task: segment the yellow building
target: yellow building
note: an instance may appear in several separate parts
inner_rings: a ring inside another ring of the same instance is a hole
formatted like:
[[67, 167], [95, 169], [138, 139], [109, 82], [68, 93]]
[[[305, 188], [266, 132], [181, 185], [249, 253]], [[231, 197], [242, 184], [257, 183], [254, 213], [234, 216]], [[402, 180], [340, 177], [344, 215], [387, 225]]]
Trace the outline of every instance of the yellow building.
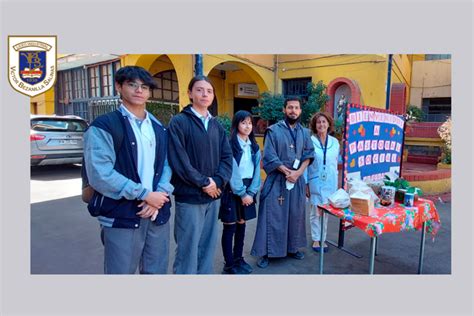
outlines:
[[[212, 110], [216, 114], [232, 114], [239, 109], [250, 109], [258, 104], [257, 99], [265, 91], [287, 95], [305, 95], [305, 83], [322, 81], [328, 88], [327, 92], [330, 97], [326, 110], [332, 113], [340, 97], [344, 94], [346, 101], [385, 109], [388, 55], [265, 55], [202, 54], [203, 74], [209, 76], [216, 89], [216, 108]], [[137, 65], [143, 67], [152, 73], [163, 86], [151, 98], [177, 104], [182, 108], [188, 103], [187, 92], [187, 85], [194, 75], [195, 55], [187, 54], [130, 54], [120, 56], [120, 66]], [[402, 85], [405, 92], [400, 103], [406, 106], [410, 97], [410, 93], [413, 59], [412, 55], [394, 55], [391, 80], [393, 85]], [[58, 107], [57, 93], [52, 90], [31, 100], [32, 113], [55, 113]], [[86, 61], [77, 64], [77, 69], [87, 69], [107, 63], [106, 59], [96, 63]], [[101, 79], [106, 76], [100, 66], [95, 77]], [[74, 99], [74, 82], [72, 82], [71, 95], [67, 100], [71, 103]], [[112, 97], [111, 93], [102, 96], [89, 93], [91, 99], [99, 97]], [[88, 71], [85, 75], [87, 81], [91, 81], [91, 73], [96, 73]], [[61, 111], [72, 114], [73, 109]], [[66, 67], [67, 71], [76, 68]], [[91, 89], [92, 84], [88, 84], [88, 89]], [[113, 86], [107, 89], [113, 90]]]

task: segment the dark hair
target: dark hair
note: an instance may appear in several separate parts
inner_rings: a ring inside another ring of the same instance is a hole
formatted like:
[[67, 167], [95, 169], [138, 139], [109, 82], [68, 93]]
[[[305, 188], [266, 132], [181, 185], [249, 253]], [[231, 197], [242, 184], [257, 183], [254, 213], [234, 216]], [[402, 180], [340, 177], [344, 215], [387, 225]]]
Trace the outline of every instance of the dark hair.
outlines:
[[141, 80], [143, 84], [148, 85], [151, 89], [155, 89], [157, 87], [155, 82], [152, 76], [148, 71], [141, 67], [137, 66], [126, 66], [121, 68], [116, 72], [115, 77], [115, 82], [121, 86], [124, 82], [130, 81]]
[[296, 96], [291, 96], [293, 97], [289, 97], [285, 98], [284, 108], [286, 108], [286, 105], [287, 107], [289, 101], [298, 101], [300, 105], [301, 108], [302, 106], [302, 101], [300, 97]]
[[[252, 119], [252, 114], [249, 112], [244, 110], [240, 110], [234, 114], [231, 125], [231, 138], [237, 137], [238, 131], [238, 127], [240, 123], [241, 122], [248, 118]], [[249, 133], [249, 138], [252, 144], [257, 144], [254, 133], [253, 128], [250, 134]]]
[[326, 112], [317, 112], [311, 117], [309, 125], [310, 129], [311, 130], [313, 134], [317, 134], [316, 124], [318, 119], [318, 118], [323, 117], [328, 121], [328, 129], [327, 133], [329, 134], [333, 132], [334, 130], [334, 121], [330, 114]]
[[[205, 81], [211, 85], [213, 89], [214, 93], [214, 100], [215, 98], [215, 88], [214, 86], [208, 77], [203, 75], [198, 75], [194, 77], [193, 77], [189, 83], [188, 86], [188, 91], [192, 91], [192, 89], [195, 83], [199, 81]], [[190, 101], [193, 102], [193, 101], [190, 97]]]

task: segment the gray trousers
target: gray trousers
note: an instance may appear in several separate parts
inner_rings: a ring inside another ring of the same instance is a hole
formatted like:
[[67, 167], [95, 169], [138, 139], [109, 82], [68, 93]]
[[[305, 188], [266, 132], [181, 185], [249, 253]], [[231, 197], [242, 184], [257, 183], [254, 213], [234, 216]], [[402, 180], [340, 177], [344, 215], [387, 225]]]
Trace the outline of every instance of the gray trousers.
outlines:
[[148, 219], [140, 219], [140, 228], [122, 228], [102, 227], [104, 242], [104, 274], [135, 274], [138, 267], [140, 274], [166, 274], [168, 269], [169, 256], [170, 228], [169, 222], [159, 226], [156, 225]]
[[214, 272], [213, 265], [217, 243], [218, 223], [218, 212], [220, 204], [220, 199], [210, 203], [202, 204], [192, 204], [176, 202], [175, 207], [174, 237], [176, 242], [176, 255], [172, 271], [176, 274], [211, 274]]

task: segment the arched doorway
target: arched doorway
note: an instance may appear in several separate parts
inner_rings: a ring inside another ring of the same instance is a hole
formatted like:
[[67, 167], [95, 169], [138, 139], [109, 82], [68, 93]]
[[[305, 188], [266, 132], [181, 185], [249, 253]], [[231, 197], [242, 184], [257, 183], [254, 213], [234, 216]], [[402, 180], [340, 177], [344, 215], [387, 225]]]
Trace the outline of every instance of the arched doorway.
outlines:
[[[258, 98], [262, 92], [269, 90], [263, 79], [251, 66], [241, 62], [235, 61], [225, 61], [216, 65], [209, 71], [208, 76], [212, 82], [216, 90], [216, 99], [217, 104], [213, 104], [210, 110], [213, 115], [220, 114], [218, 115], [226, 114], [231, 117], [239, 110], [245, 110], [252, 113], [252, 108], [258, 106]], [[254, 116], [254, 126], [261, 126], [257, 123], [261, 118]], [[260, 131], [256, 131], [258, 135]]]

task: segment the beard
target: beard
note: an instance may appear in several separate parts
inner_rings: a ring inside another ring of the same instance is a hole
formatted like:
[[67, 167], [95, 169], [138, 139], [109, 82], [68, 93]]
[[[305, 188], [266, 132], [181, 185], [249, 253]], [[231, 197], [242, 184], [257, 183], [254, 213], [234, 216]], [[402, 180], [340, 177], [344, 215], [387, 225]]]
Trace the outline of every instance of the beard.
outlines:
[[295, 119], [292, 118], [288, 116], [286, 116], [286, 118], [287, 122], [291, 125], [293, 125], [299, 121], [300, 120], [300, 116], [299, 116]]

